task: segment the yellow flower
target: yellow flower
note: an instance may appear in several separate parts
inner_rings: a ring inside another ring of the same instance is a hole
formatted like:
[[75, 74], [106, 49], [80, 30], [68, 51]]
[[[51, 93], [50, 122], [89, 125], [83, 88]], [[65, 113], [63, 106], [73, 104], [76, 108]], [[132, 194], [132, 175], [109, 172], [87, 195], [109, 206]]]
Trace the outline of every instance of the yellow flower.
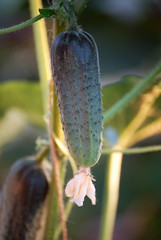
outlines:
[[86, 195], [90, 198], [93, 205], [97, 204], [96, 203], [95, 188], [93, 182], [92, 184], [92, 180], [94, 180], [91, 174], [90, 173], [90, 168], [88, 168], [80, 167], [80, 168], [77, 174], [68, 182], [66, 187], [65, 190], [65, 195], [68, 197], [74, 197], [69, 201], [74, 202], [80, 207], [81, 206], [83, 206], [84, 199]]

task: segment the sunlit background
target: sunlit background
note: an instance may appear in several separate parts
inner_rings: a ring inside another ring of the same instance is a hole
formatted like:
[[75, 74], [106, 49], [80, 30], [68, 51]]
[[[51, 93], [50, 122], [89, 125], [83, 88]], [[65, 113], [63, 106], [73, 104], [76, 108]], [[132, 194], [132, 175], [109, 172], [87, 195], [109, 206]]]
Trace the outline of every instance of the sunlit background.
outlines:
[[[80, 25], [95, 38], [99, 50], [101, 71], [101, 80], [103, 84], [113, 81], [118, 81], [125, 75], [130, 74], [140, 76], [146, 75], [159, 60], [161, 55], [161, 1], [157, 0], [146, 0], [142, 1], [138, 0], [91, 0], [85, 10], [80, 16], [78, 21]], [[46, 137], [45, 124], [44, 125], [43, 115], [41, 93], [38, 83], [38, 73], [36, 61], [32, 29], [30, 26], [25, 29], [5, 35], [0, 35], [0, 182], [1, 186], [11, 164], [19, 158], [25, 155], [29, 155], [35, 153], [35, 141], [37, 136]], [[161, 152], [138, 155], [129, 155], [124, 157], [122, 169], [120, 192], [118, 211], [113, 240], [161, 240]], [[98, 239], [103, 197], [104, 175], [105, 165], [107, 161], [106, 157], [102, 157], [98, 164], [94, 167], [92, 172], [96, 179], [97, 199], [97, 206], [91, 206], [90, 201], [86, 199], [84, 208], [79, 208], [74, 206], [72, 214], [68, 221], [69, 234], [72, 240], [79, 240], [83, 239], [94, 240]], [[29, 10], [29, 6], [27, 0], [0, 0], [0, 27], [5, 27], [20, 23], [30, 17]], [[110, 123], [105, 128], [105, 136], [111, 146], [116, 142], [121, 128], [125, 123], [131, 113], [128, 111], [122, 113], [120, 120], [115, 122], [114, 126]], [[144, 146], [161, 143], [161, 136], [158, 135], [138, 144]], [[52, 40], [52, 22], [50, 18], [47, 22], [49, 41], [49, 45]], [[104, 94], [103, 98], [104, 104], [104, 109], [111, 101], [110, 96]], [[69, 172], [66, 182], [71, 175], [70, 165], [68, 167]], [[50, 3], [44, 0], [44, 6], [48, 7]], [[137, 111], [134, 105], [133, 110]], [[19, 84], [14, 82], [19, 80]]]

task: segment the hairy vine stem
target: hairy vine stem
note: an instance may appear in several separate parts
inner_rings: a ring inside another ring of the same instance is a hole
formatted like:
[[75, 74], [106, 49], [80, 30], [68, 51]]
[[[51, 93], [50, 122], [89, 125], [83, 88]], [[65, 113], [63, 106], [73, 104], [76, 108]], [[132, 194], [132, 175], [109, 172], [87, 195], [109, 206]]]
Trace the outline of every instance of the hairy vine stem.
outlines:
[[31, 25], [32, 24], [38, 21], [43, 18], [43, 15], [40, 14], [28, 20], [14, 26], [9, 27], [5, 28], [1, 28], [0, 30], [0, 34], [4, 34], [13, 32], [21, 29]]

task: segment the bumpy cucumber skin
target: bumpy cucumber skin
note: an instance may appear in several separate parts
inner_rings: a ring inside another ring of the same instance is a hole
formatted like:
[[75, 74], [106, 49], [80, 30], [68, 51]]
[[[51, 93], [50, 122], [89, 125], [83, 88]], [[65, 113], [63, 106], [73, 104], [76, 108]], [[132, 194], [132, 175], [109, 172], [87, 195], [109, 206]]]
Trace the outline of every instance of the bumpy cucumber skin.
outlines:
[[96, 164], [100, 157], [102, 145], [103, 116], [102, 109], [102, 98], [100, 80], [99, 58], [97, 48], [93, 37], [89, 34], [79, 29], [60, 33], [53, 42], [51, 48], [51, 59], [52, 71], [57, 93], [62, 123], [66, 141], [70, 154], [79, 165], [86, 167], [90, 167]]
[[9, 172], [3, 187], [1, 199], [0, 212], [0, 240], [35, 240], [36, 234], [40, 227], [41, 217], [43, 210], [43, 205], [44, 205], [48, 190], [48, 181], [44, 169], [33, 159], [23, 158], [15, 163]]

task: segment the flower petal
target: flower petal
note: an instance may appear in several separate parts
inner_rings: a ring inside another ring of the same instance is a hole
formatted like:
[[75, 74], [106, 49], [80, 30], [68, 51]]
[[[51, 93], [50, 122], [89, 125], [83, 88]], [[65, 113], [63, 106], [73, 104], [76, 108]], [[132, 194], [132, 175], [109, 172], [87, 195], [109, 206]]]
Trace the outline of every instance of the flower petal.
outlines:
[[92, 204], [95, 205], [96, 203], [96, 198], [95, 194], [96, 190], [95, 192], [95, 187], [91, 180], [90, 179], [88, 186], [87, 192], [87, 196], [91, 199]]
[[84, 180], [84, 174], [80, 173], [81, 174], [77, 174], [74, 178], [74, 186], [75, 188], [74, 197], [75, 202], [79, 197], [80, 188]]
[[67, 184], [66, 188], [65, 189], [65, 195], [68, 197], [72, 197], [74, 193], [74, 179], [71, 179]]
[[74, 178], [69, 181], [65, 189], [65, 193], [67, 197], [74, 197], [69, 201], [74, 202], [80, 207], [81, 206], [83, 206], [84, 199], [86, 195], [89, 197], [93, 205], [97, 204], [96, 203], [95, 188], [92, 182], [93, 178], [91, 174], [90, 173], [90, 168], [87, 168], [81, 167], [78, 172], [74, 177]]
[[79, 196], [77, 200], [75, 201], [76, 203], [79, 207], [82, 206], [83, 206], [84, 199], [86, 195], [87, 191], [88, 184], [89, 183], [85, 182], [80, 186]]

